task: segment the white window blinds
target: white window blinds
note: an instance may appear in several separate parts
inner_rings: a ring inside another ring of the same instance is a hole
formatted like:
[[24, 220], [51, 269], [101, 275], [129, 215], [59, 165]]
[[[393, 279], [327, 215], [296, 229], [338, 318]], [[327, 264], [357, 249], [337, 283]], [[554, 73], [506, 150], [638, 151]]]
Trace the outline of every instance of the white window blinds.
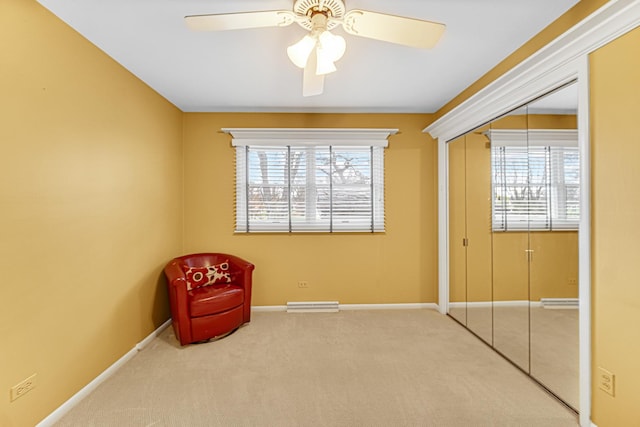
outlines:
[[[384, 142], [363, 138], [326, 138], [327, 134], [316, 130], [295, 130], [297, 137], [291, 139], [294, 130], [290, 130], [279, 138], [235, 138], [240, 132], [233, 133], [236, 152], [236, 232], [384, 232], [384, 148], [389, 131], [385, 132]], [[300, 132], [304, 131], [316, 134], [310, 139]]]
[[494, 130], [487, 132], [491, 140], [493, 212], [493, 231], [524, 230], [548, 230], [577, 229], [579, 221], [579, 153], [577, 145], [577, 132], [573, 130], [531, 130], [527, 131], [505, 130]]

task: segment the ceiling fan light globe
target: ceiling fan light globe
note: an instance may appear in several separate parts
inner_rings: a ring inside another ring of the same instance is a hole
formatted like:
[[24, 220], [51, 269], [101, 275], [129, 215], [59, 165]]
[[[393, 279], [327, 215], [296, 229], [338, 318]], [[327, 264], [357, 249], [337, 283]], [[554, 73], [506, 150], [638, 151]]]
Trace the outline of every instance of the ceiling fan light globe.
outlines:
[[337, 70], [335, 66], [334, 62], [331, 57], [325, 50], [319, 46], [317, 50], [317, 56], [316, 75], [324, 75], [329, 74]]
[[332, 34], [328, 31], [325, 31], [320, 34], [319, 39], [319, 44], [323, 51], [330, 57], [333, 62], [337, 61], [342, 58], [345, 52], [346, 48], [346, 43], [344, 38], [340, 36]]
[[317, 41], [312, 37], [306, 34], [301, 40], [287, 48], [287, 53], [289, 58], [297, 67], [302, 68], [306, 66], [308, 59], [311, 53], [316, 45]]

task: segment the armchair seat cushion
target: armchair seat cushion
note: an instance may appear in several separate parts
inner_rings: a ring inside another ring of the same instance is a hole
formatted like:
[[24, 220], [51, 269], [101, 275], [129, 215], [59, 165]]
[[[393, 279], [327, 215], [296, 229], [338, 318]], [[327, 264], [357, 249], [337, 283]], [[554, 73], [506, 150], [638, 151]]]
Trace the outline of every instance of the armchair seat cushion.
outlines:
[[199, 317], [219, 313], [244, 304], [245, 293], [243, 287], [232, 284], [218, 284], [199, 288], [188, 291], [190, 311], [192, 317]]

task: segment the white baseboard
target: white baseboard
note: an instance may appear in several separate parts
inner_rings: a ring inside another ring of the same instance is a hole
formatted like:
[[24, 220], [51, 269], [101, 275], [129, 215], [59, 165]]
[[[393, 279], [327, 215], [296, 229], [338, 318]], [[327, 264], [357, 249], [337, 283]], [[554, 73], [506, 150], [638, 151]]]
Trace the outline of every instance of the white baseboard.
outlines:
[[449, 305], [450, 308], [490, 308], [493, 306], [493, 302], [489, 301], [484, 301], [486, 302], [450, 302]]
[[534, 307], [542, 306], [539, 302], [522, 300], [515, 300], [511, 301], [496, 301], [474, 302], [454, 302], [448, 304], [450, 308], [480, 308], [503, 307], [526, 307], [530, 305]]
[[40, 422], [36, 427], [48, 427], [52, 426], [56, 423], [67, 413], [84, 398], [98, 387], [104, 381], [111, 376], [122, 366], [145, 347], [165, 329], [171, 324], [171, 319], [169, 319], [135, 346], [128, 352], [105, 370], [89, 383]]
[[[437, 310], [439, 306], [435, 303], [396, 303], [394, 304], [339, 304], [339, 310], [378, 310], [401, 309], [432, 309]], [[285, 305], [277, 306], [252, 306], [252, 312], [270, 312], [287, 311], [287, 306]]]
[[438, 308], [437, 304], [433, 303], [392, 303], [390, 304], [340, 304], [340, 310], [384, 310], [407, 309], [437, 309]]
[[480, 308], [503, 307], [524, 307], [528, 306], [532, 307], [550, 309], [578, 309], [579, 307], [577, 303], [579, 299], [573, 299], [576, 301], [570, 301], [567, 299], [559, 299], [549, 304], [549, 298], [544, 301], [510, 301], [466, 302], [449, 302], [449, 308]]
[[252, 312], [275, 312], [286, 311], [287, 309], [286, 305], [279, 305], [275, 306], [252, 306], [251, 309]]

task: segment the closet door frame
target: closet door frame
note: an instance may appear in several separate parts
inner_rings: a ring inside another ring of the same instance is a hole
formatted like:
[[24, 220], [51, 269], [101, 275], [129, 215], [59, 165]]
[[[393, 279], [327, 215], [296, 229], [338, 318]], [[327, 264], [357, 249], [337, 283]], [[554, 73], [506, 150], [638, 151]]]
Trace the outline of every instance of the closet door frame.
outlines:
[[576, 79], [579, 94], [578, 105], [578, 138], [581, 160], [580, 176], [581, 190], [579, 236], [579, 287], [580, 393], [580, 426], [591, 426], [591, 198], [591, 162], [589, 138], [589, 78], [588, 55], [600, 47], [628, 32], [640, 25], [640, 2], [632, 0], [612, 0], [582, 21], [424, 129], [434, 138], [438, 140], [438, 159], [439, 285], [439, 310], [443, 315], [448, 312], [449, 291], [448, 226], [448, 154], [447, 142], [551, 91]]

